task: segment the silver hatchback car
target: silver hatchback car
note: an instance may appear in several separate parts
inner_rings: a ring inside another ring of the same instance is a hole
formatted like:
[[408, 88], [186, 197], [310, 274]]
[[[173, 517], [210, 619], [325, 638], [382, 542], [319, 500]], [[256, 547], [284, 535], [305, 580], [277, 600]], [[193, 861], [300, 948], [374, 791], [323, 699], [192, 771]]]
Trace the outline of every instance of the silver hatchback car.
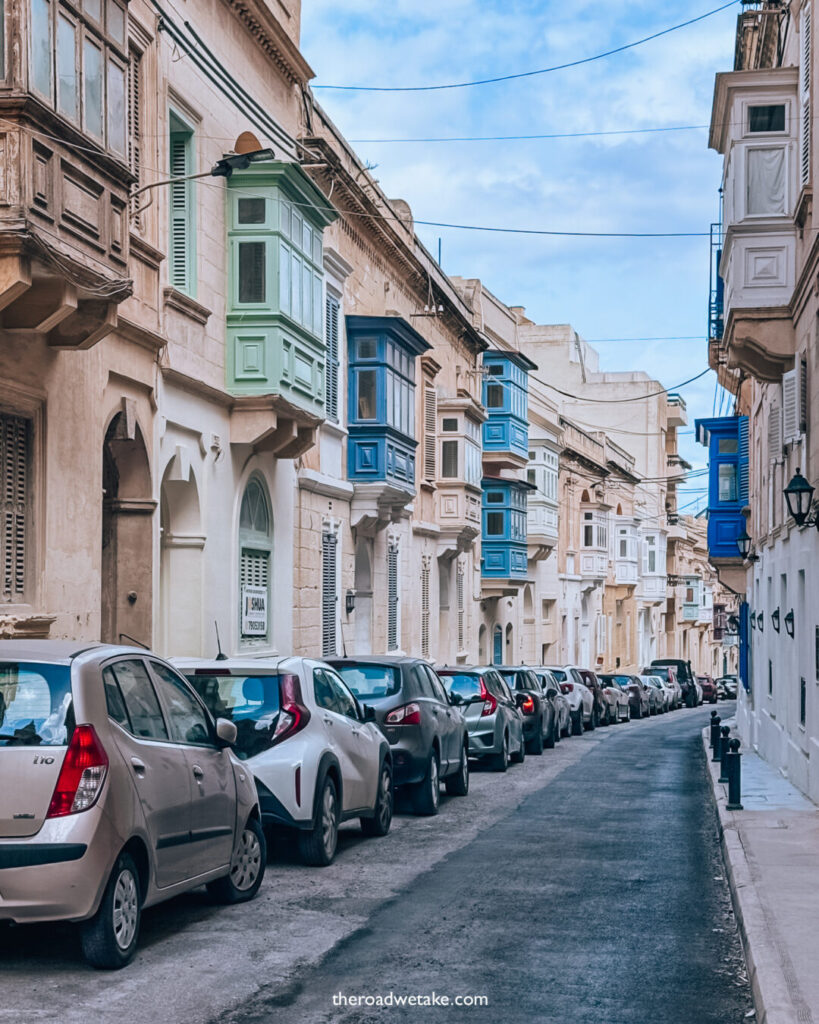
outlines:
[[267, 861], [254, 778], [230, 750], [237, 728], [225, 719], [214, 720], [189, 684], [168, 664], [143, 649], [61, 641], [0, 641], [0, 921], [31, 923], [65, 920], [80, 922], [83, 953], [92, 965], [109, 969], [122, 967], [135, 955], [142, 909], [204, 884], [219, 902], [236, 903], [251, 899], [259, 889]]
[[510, 761], [519, 763], [524, 760], [526, 751], [523, 714], [520, 707], [525, 694], [514, 695], [495, 667], [469, 667], [455, 666], [436, 668], [437, 673], [444, 685], [453, 704], [462, 708], [467, 726], [470, 757], [485, 761], [496, 771], [505, 772]]

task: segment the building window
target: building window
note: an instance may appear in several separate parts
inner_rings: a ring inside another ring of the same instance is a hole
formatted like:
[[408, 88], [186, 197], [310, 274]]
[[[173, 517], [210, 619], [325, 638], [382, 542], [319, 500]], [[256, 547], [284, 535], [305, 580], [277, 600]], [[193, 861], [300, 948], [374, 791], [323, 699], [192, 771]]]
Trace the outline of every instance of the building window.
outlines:
[[805, 678], [800, 678], [800, 724], [803, 728], [806, 723], [806, 692], [807, 690]]
[[326, 368], [325, 379], [325, 405], [327, 418], [333, 422], [339, 422], [339, 416], [340, 338], [340, 302], [333, 296], [328, 294], [325, 303]]
[[338, 540], [337, 533], [332, 529], [325, 529], [322, 536], [322, 658], [338, 655], [338, 559], [337, 554]]
[[441, 428], [443, 432], [458, 432], [458, 419], [446, 417], [442, 419]]
[[719, 502], [735, 502], [738, 500], [737, 485], [737, 466], [731, 463], [727, 464], [720, 464], [718, 467], [718, 498]]
[[387, 647], [388, 651], [398, 650], [400, 640], [398, 607], [399, 599], [399, 569], [398, 560], [399, 550], [397, 541], [389, 541], [387, 555]]
[[493, 664], [498, 665], [503, 664], [503, 632], [500, 625], [495, 625], [493, 633]]
[[773, 680], [772, 661], [768, 659], [768, 695], [771, 696], [773, 689]]
[[[171, 285], [180, 292], [194, 296], [196, 291], [195, 268], [195, 235], [196, 227], [193, 182], [188, 180], [175, 180], [169, 187], [170, 213], [169, 276]], [[169, 154], [170, 163], [169, 176], [173, 179], [182, 179], [194, 173], [194, 138], [192, 129], [171, 111], [170, 117]]]
[[749, 118], [749, 124], [748, 129], [750, 133], [785, 132], [785, 104], [776, 104], [774, 105], [750, 106], [748, 110]]
[[501, 384], [491, 383], [486, 386], [486, 407], [490, 409], [498, 409], [503, 407], [504, 390]]
[[422, 561], [421, 574], [421, 653], [422, 657], [428, 659], [430, 654], [430, 587], [431, 565], [429, 556], [425, 556]]
[[124, 161], [127, 157], [127, 119], [126, 84], [128, 61], [125, 8], [113, 0], [109, 0], [103, 5], [97, 0], [86, 0], [82, 8], [60, 4], [52, 0], [31, 0], [31, 37], [30, 60], [32, 87], [62, 116], [77, 125]]
[[785, 150], [783, 145], [774, 147], [752, 148], [747, 150], [747, 214], [752, 216], [784, 215], [786, 202], [786, 183]]
[[657, 548], [655, 535], [647, 535], [645, 538], [645, 571], [650, 574], [656, 573], [657, 569]]
[[0, 601], [11, 604], [25, 602], [28, 587], [27, 568], [27, 549], [30, 526], [28, 509], [31, 424], [29, 420], [17, 416], [0, 413], [0, 573]]
[[241, 505], [239, 526], [241, 626], [241, 642], [270, 641], [270, 589], [272, 549], [272, 525], [271, 508], [266, 486], [260, 478], [252, 477], [246, 486]]
[[816, 681], [819, 682], [819, 626], [815, 626], [815, 671]]
[[504, 536], [504, 512], [495, 511], [486, 513], [486, 536]]
[[458, 478], [458, 453], [459, 441], [447, 440], [442, 442], [442, 465], [441, 474], [442, 478]]
[[464, 478], [466, 483], [476, 487], [480, 486], [482, 474], [481, 429], [479, 424], [467, 418], [466, 423]]
[[457, 625], [457, 636], [458, 650], [462, 651], [465, 647], [465, 568], [462, 558], [457, 561], [456, 574]]
[[357, 395], [357, 420], [373, 420], [377, 419], [376, 398], [376, 369], [357, 369], [356, 373]]

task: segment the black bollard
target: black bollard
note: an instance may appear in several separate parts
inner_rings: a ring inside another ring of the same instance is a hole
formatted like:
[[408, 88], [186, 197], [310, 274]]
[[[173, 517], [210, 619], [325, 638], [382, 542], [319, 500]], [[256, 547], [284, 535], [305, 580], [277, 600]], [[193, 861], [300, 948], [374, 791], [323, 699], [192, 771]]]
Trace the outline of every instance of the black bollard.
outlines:
[[722, 726], [720, 730], [721, 736], [719, 746], [719, 759], [721, 764], [719, 782], [724, 783], [728, 783], [727, 770], [727, 765], [726, 758], [729, 751], [729, 744], [730, 728], [727, 726]]
[[[713, 753], [715, 752], [717, 743], [719, 739], [719, 728], [721, 719], [716, 711], [712, 710], [710, 724], [710, 745]], [[714, 757], [714, 761], [718, 758]]]
[[728, 801], [725, 808], [731, 811], [742, 810], [741, 797], [741, 756], [739, 752], [740, 744], [739, 739], [731, 739], [728, 744], [729, 750], [726, 757], [728, 782]]

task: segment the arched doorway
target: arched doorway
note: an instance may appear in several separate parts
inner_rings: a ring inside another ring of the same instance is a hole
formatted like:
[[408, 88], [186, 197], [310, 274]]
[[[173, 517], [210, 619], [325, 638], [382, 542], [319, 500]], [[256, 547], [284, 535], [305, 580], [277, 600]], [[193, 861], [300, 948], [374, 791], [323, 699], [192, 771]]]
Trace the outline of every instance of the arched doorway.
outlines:
[[240, 507], [239, 530], [240, 641], [243, 646], [266, 646], [273, 643], [270, 582], [272, 575], [273, 545], [273, 523], [269, 493], [264, 480], [257, 474], [248, 479]]
[[150, 464], [142, 432], [133, 419], [121, 411], [113, 418], [106, 432], [102, 456], [103, 505], [102, 509], [100, 637], [103, 642], [116, 643], [131, 638], [148, 646], [152, 645], [153, 530], [152, 518], [156, 503], [152, 497]]
[[371, 538], [357, 537], [355, 548], [354, 584], [355, 596], [355, 654], [363, 655], [372, 653], [372, 602], [373, 598], [372, 569], [373, 542]]
[[[212, 633], [203, 645], [202, 588], [202, 566], [205, 538], [202, 529], [198, 489], [192, 470], [183, 463], [184, 455], [178, 452], [165, 471], [160, 494], [161, 549], [160, 556], [160, 650], [167, 655], [201, 656], [207, 653], [216, 654], [216, 636]], [[224, 639], [227, 631], [223, 628], [221, 634]]]
[[502, 664], [503, 658], [503, 632], [500, 625], [495, 625], [493, 633], [493, 664], [497, 665]]
[[481, 624], [479, 628], [478, 639], [478, 662], [480, 665], [484, 665], [486, 661], [486, 636], [487, 632], [485, 624]]
[[584, 593], [581, 599], [580, 642], [579, 655], [580, 659], [579, 663], [582, 667], [586, 668], [591, 665], [591, 630], [589, 600], [588, 595]]
[[505, 631], [505, 662], [508, 664], [514, 664], [517, 659], [515, 657], [513, 627], [511, 623], [508, 623]]

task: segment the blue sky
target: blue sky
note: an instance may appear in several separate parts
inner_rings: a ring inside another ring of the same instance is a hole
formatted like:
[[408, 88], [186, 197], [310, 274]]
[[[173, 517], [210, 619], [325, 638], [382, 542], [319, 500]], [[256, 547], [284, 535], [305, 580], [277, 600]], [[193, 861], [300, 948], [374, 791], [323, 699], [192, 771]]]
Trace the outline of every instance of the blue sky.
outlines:
[[[389, 196], [407, 199], [417, 219], [568, 231], [706, 231], [717, 216], [721, 158], [707, 147], [707, 130], [595, 138], [426, 144], [355, 143], [358, 155], [377, 166], [373, 173]], [[719, 7], [718, 0], [699, 0], [695, 6], [664, 0], [635, 0], [624, 6], [582, 0], [334, 0], [302, 0], [302, 48], [320, 84], [409, 85], [462, 81], [524, 71], [591, 56]], [[541, 323], [571, 323], [587, 339], [698, 335], [699, 341], [599, 343], [602, 369], [645, 369], [669, 387], [705, 369], [709, 260], [708, 239], [558, 239], [419, 228], [419, 236], [434, 254], [442, 237], [443, 266], [447, 273], [478, 277], [507, 304], [525, 306], [529, 317]], [[624, 53], [575, 68], [521, 80], [461, 90], [397, 94], [315, 90], [318, 99], [349, 139], [585, 132], [708, 124], [716, 70], [731, 70], [737, 5], [710, 18]], [[683, 390], [691, 418], [712, 414], [714, 375]], [[704, 454], [689, 434], [681, 439], [684, 455], [701, 466]], [[699, 497], [693, 490], [681, 502]]]

